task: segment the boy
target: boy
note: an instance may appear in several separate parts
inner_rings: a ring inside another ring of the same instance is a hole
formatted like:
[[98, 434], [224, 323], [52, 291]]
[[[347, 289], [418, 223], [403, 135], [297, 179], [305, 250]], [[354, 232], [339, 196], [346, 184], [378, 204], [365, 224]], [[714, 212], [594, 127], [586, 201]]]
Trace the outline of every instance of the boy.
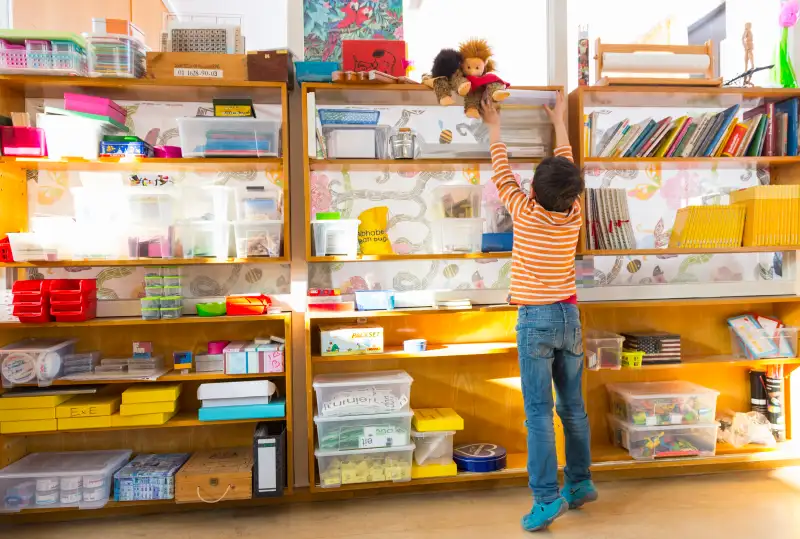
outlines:
[[[555, 156], [545, 159], [536, 167], [530, 198], [520, 189], [510, 169], [506, 146], [500, 140], [500, 117], [490, 99], [482, 103], [482, 116], [490, 131], [493, 178], [501, 199], [511, 214], [514, 224], [510, 303], [518, 305], [517, 337], [522, 389], [528, 434], [528, 463], [529, 483], [535, 502], [530, 513], [522, 517], [522, 526], [529, 531], [543, 530], [568, 510], [597, 499], [598, 494], [591, 480], [589, 427], [582, 396], [583, 345], [576, 295], [574, 261], [581, 224], [581, 208], [578, 198], [584, 187], [581, 173], [574, 164], [565, 123], [565, 105], [563, 95], [559, 92], [554, 109], [544, 107], [555, 129]], [[556, 410], [564, 426], [566, 449], [565, 486], [559, 494], [557, 478], [557, 461], [553, 421], [553, 382], [556, 390]]]

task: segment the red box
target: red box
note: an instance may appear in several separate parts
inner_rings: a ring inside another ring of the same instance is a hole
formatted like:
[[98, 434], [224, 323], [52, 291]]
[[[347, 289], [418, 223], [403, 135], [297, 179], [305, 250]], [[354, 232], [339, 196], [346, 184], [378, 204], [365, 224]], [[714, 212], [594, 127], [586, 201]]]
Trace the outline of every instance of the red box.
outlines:
[[342, 63], [344, 71], [369, 71], [376, 70], [397, 77], [406, 76], [407, 58], [407, 45], [405, 41], [399, 40], [342, 40]]
[[228, 316], [262, 315], [267, 313], [268, 308], [272, 303], [271, 299], [267, 296], [263, 295], [252, 295], [248, 296], [230, 296], [226, 297], [226, 311]]
[[81, 322], [90, 320], [96, 318], [97, 300], [90, 300], [87, 302], [79, 300], [80, 301], [72, 301], [52, 302], [51, 307], [50, 314], [55, 318], [57, 322]]

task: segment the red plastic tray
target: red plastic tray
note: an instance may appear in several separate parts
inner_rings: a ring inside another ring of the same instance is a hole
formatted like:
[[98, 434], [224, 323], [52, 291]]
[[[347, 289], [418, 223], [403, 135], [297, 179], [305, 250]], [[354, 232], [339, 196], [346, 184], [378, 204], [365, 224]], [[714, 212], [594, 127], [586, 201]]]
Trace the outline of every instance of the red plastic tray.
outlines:
[[236, 316], [257, 315], [266, 314], [268, 307], [273, 303], [268, 296], [262, 295], [252, 296], [230, 296], [226, 297], [226, 311], [228, 316]]
[[62, 282], [69, 281], [65, 279], [46, 279], [44, 280], [25, 280], [13, 282], [12, 291], [14, 297], [14, 301], [22, 303], [29, 302], [38, 302], [49, 299], [51, 287], [56, 286], [63, 286]]
[[12, 251], [11, 251], [9, 239], [7, 237], [0, 240], [0, 262], [14, 262]]
[[72, 302], [60, 302], [52, 304], [50, 312], [57, 322], [80, 322], [90, 320], [96, 318], [97, 300], [91, 300], [87, 302], [80, 301]]
[[51, 322], [52, 319], [46, 307], [28, 304], [15, 304], [13, 310], [13, 315], [19, 318], [21, 323], [29, 323], [33, 324], [38, 323], [44, 323]]
[[95, 279], [70, 279], [66, 280], [56, 280], [50, 287], [50, 292], [51, 302], [72, 302], [79, 301], [96, 300], [97, 283]]

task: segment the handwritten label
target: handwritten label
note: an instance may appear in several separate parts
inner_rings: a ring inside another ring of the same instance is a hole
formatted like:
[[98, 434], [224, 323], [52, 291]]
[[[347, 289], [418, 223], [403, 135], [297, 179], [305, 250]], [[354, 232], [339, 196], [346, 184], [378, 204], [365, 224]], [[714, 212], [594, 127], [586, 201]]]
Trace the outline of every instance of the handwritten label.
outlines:
[[359, 439], [359, 448], [369, 448], [392, 447], [394, 444], [394, 438], [397, 433], [394, 426], [373, 426], [371, 427], [365, 427], [363, 432], [364, 434]]
[[186, 77], [209, 78], [223, 79], [223, 69], [209, 69], [197, 67], [174, 67], [174, 77]]
[[390, 444], [387, 443], [387, 437], [383, 436], [363, 436], [359, 438], [359, 448], [363, 449], [374, 448], [380, 448], [389, 446]]

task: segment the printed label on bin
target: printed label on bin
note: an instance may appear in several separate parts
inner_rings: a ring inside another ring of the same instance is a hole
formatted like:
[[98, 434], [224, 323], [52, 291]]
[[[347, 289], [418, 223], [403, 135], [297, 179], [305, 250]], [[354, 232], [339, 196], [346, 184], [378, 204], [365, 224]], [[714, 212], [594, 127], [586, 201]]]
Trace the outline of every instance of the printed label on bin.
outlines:
[[174, 67], [174, 77], [193, 77], [214, 78], [223, 79], [223, 69], [209, 69], [198, 67]]
[[359, 448], [368, 448], [391, 447], [394, 445], [394, 439], [398, 434], [394, 426], [383, 426], [381, 427], [365, 427], [363, 436], [359, 437]]

